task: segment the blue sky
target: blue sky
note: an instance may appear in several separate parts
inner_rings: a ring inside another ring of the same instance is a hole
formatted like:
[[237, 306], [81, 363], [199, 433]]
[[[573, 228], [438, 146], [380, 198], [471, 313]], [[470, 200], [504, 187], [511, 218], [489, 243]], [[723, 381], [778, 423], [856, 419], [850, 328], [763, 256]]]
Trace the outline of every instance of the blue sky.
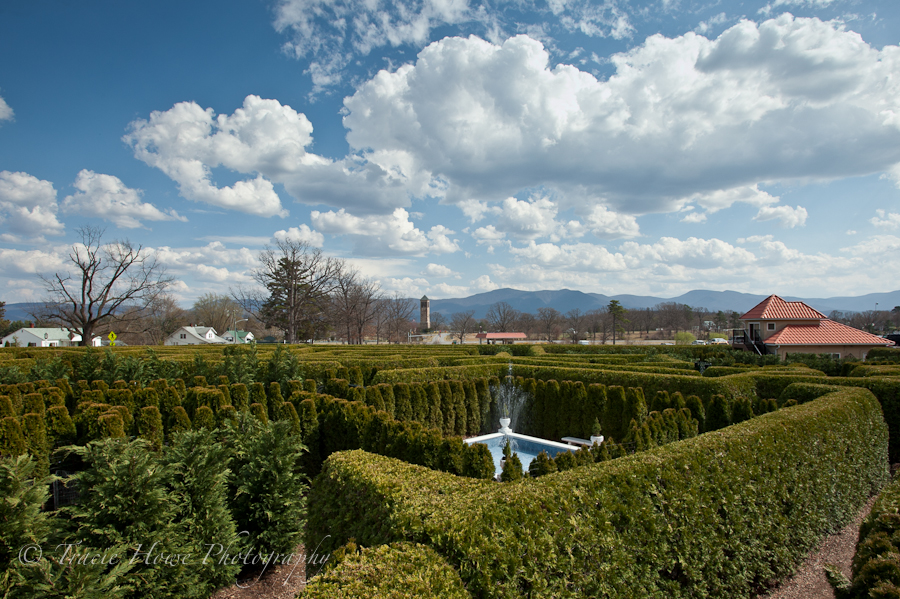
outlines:
[[622, 0], [586, 1], [372, 0], [264, 0], [137, 3], [99, 0], [37, 0], [0, 7], [0, 301], [40, 300], [39, 274], [60, 271], [81, 225], [105, 226], [107, 239], [127, 238], [155, 254], [177, 281], [172, 291], [187, 306], [200, 294], [247, 285], [259, 251], [279, 238], [299, 238], [349, 262], [389, 293], [455, 298], [501, 287], [675, 296], [695, 288], [820, 297], [892, 291], [900, 285], [900, 6], [892, 0]]

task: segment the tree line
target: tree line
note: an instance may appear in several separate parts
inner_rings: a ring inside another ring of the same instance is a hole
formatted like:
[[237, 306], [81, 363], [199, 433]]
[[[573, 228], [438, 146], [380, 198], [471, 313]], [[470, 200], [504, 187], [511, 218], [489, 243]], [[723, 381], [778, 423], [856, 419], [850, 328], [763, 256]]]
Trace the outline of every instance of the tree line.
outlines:
[[[69, 269], [41, 278], [46, 298], [32, 310], [32, 322], [3, 320], [5, 303], [0, 302], [0, 333], [5, 335], [29, 325], [63, 327], [82, 336], [81, 344], [88, 345], [93, 337], [115, 331], [121, 341], [131, 345], [158, 345], [183, 325], [208, 326], [220, 333], [234, 329], [252, 331], [255, 338], [291, 343], [333, 340], [351, 344], [410, 341], [415, 334], [442, 330], [463, 343], [468, 335], [480, 332], [523, 332], [530, 340], [615, 343], [627, 333], [650, 339], [670, 339], [682, 332], [694, 333], [700, 338], [742, 327], [737, 311], [718, 311], [666, 301], [651, 308], [627, 309], [616, 300], [597, 310], [573, 309], [563, 313], [551, 307], [541, 307], [534, 313], [522, 312], [505, 302], [494, 303], [483, 318], [476, 318], [474, 310], [450, 314], [432, 313], [430, 331], [419, 331], [417, 300], [382, 292], [377, 281], [363, 275], [343, 259], [327, 256], [304, 241], [284, 239], [258, 253], [257, 266], [249, 273], [254, 284], [234, 287], [226, 294], [207, 293], [200, 296], [189, 310], [181, 308], [170, 290], [174, 281], [154, 255], [126, 240], [103, 243], [103, 229], [86, 227], [79, 230], [81, 242], [75, 244], [68, 256]], [[851, 313], [831, 312], [830, 319], [879, 335], [900, 329], [900, 306], [887, 310]]]

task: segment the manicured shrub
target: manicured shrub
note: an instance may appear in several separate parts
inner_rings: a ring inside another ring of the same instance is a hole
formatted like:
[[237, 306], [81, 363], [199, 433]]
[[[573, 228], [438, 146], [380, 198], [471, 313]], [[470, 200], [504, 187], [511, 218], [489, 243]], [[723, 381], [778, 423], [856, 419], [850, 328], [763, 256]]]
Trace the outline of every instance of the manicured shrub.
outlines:
[[167, 431], [170, 435], [191, 430], [192, 428], [192, 424], [186, 411], [181, 405], [177, 406], [171, 411], [168, 424]]
[[467, 431], [468, 421], [466, 406], [466, 401], [465, 390], [460, 380], [450, 381], [451, 392], [453, 397], [454, 427], [451, 434], [460, 435], [465, 435]]
[[394, 416], [397, 421], [405, 421], [412, 420], [412, 406], [410, 400], [409, 386], [405, 383], [398, 383], [394, 385], [395, 411]]
[[74, 443], [77, 435], [75, 424], [68, 411], [65, 406], [52, 406], [47, 411], [47, 434], [50, 447], [60, 447]]
[[49, 476], [49, 457], [50, 447], [47, 438], [46, 424], [43, 414], [27, 413], [22, 416], [22, 432], [25, 442], [27, 453], [35, 460], [35, 477], [42, 478]]
[[238, 417], [238, 411], [232, 406], [228, 405], [222, 407], [216, 414], [216, 423], [218, 427], [222, 427], [229, 423], [236, 424]]
[[317, 384], [315, 379], [310, 379], [308, 378], [303, 381], [303, 387], [305, 391], [312, 393], [317, 393]]
[[289, 402], [282, 402], [278, 408], [276, 418], [280, 421], [284, 421], [289, 423], [291, 428], [291, 433], [295, 435], [300, 435], [301, 431], [299, 416], [294, 407], [294, 405]]
[[200, 430], [204, 429], [211, 430], [216, 428], [215, 414], [209, 406], [204, 405], [199, 407], [198, 407], [194, 414], [192, 425], [192, 430]]
[[548, 456], [546, 452], [542, 451], [532, 460], [529, 466], [529, 475], [534, 478], [555, 472], [557, 471], [557, 466], [555, 461]]
[[392, 384], [384, 384], [378, 386], [381, 392], [385, 407], [384, 408], [387, 413], [393, 418], [395, 414], [395, 399]]
[[623, 421], [626, 405], [625, 389], [620, 386], [609, 386], [607, 389], [607, 401], [606, 406], [601, 423], [604, 430], [608, 431], [610, 436], [619, 439], [623, 439], [630, 425], [630, 421]]
[[251, 384], [249, 400], [251, 406], [255, 403], [260, 403], [268, 414], [267, 402], [267, 398], [264, 384], [257, 382]]
[[[358, 550], [344, 548], [340, 561], [324, 573], [311, 579], [299, 597], [305, 599], [384, 599], [402, 597], [429, 599], [466, 599], [470, 597], [455, 569], [430, 547], [408, 543], [396, 543]], [[310, 555], [307, 572], [314, 573], [329, 556]]]
[[412, 409], [412, 417], [416, 422], [423, 423], [427, 422], [428, 414], [428, 402], [426, 393], [424, 387], [421, 383], [416, 383], [410, 386], [410, 398]]
[[512, 453], [510, 457], [506, 458], [504, 462], [500, 478], [501, 482], [515, 482], [523, 479], [523, 467], [520, 459], [517, 453]]
[[255, 418], [262, 424], [268, 424], [268, 418], [265, 406], [261, 404], [257, 403], [253, 403], [250, 407], [250, 414]]
[[[706, 424], [706, 412], [703, 404], [699, 397], [695, 395], [690, 395], [683, 401], [684, 405], [690, 412], [693, 418], [697, 420], [700, 433], [707, 431]], [[673, 399], [677, 399], [681, 394], [675, 393]], [[672, 402], [677, 405], [678, 402]]]
[[491, 453], [487, 446], [481, 443], [475, 443], [467, 446], [464, 456], [464, 476], [475, 478], [488, 479], [493, 477], [495, 473], [495, 467]]
[[440, 391], [441, 401], [441, 411], [443, 418], [442, 431], [445, 436], [452, 436], [455, 432], [456, 415], [455, 408], [455, 401], [449, 381], [443, 380], [438, 382], [438, 386]]
[[146, 440], [153, 451], [160, 451], [164, 440], [164, 431], [161, 413], [156, 406], [148, 406], [140, 409], [137, 421], [137, 428], [138, 436]]
[[369, 405], [375, 409], [384, 411], [385, 407], [380, 388], [379, 386], [371, 386], [366, 389], [366, 404]]
[[729, 426], [731, 422], [730, 406], [724, 396], [720, 395], [714, 395], [708, 407], [705, 424], [705, 431], [717, 430]]
[[430, 382], [427, 386], [426, 390], [427, 394], [428, 410], [428, 415], [425, 423], [430, 427], [439, 430], [443, 430], [443, 414], [441, 410], [441, 397], [439, 385], [435, 382]]
[[242, 383], [235, 383], [231, 385], [230, 393], [231, 397], [231, 403], [235, 409], [242, 412], [246, 412], [249, 408], [249, 393], [246, 384]]
[[[467, 379], [463, 384], [465, 396], [465, 403], [467, 420], [466, 431], [467, 435], [477, 435], [481, 429], [481, 411], [477, 388], [475, 382]], [[419, 421], [425, 422], [424, 418]]]
[[25, 395], [23, 399], [23, 413], [29, 413], [44, 414], [46, 410], [44, 398], [42, 394], [38, 393], [31, 393]]
[[0, 418], [11, 417], [17, 416], [17, 412], [13, 405], [11, 400], [8, 396], [4, 395], [0, 395]]
[[101, 439], [112, 438], [122, 438], [126, 437], [124, 424], [121, 416], [118, 412], [110, 411], [99, 416], [97, 420], [99, 436]]
[[[886, 477], [887, 435], [880, 408], [871, 393], [846, 389], [809, 403], [758, 417], [722, 430], [633, 455], [509, 485], [463, 479], [355, 450], [331, 455], [311, 490], [308, 544], [332, 534], [319, 550], [332, 550], [352, 538], [362, 545], [372, 546], [410, 538], [421, 539], [452, 562], [474, 597], [516, 597], [526, 591], [533, 597], [580, 596], [631, 597], [748, 597], [767, 582], [789, 574], [823, 535], [849, 521]], [[653, 551], [635, 551], [636, 547], [652, 547]], [[753, 486], [754, 493], [735, 492]]]

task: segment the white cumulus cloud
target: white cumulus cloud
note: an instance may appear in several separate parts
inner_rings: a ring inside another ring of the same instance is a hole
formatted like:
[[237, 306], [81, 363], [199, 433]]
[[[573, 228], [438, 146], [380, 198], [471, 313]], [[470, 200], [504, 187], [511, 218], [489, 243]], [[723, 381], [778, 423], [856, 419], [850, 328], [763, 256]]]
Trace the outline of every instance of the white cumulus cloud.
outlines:
[[57, 193], [52, 183], [23, 172], [13, 172], [0, 170], [0, 235], [0, 239], [7, 242], [26, 242], [40, 243], [45, 241], [45, 236], [56, 236], [64, 233], [64, 225], [57, 220]]
[[900, 228], [900, 213], [888, 213], [882, 209], [878, 209], [876, 212], [877, 216], [872, 218], [870, 221], [875, 227], [887, 230], [895, 230]]
[[8, 120], [12, 120], [14, 117], [14, 112], [10, 106], [7, 103], [4, 98], [0, 97], [0, 121]]
[[175, 220], [186, 222], [187, 218], [180, 216], [175, 210], [161, 211], [150, 203], [141, 202], [142, 190], [129, 188], [118, 178], [112, 175], [100, 174], [85, 169], [79, 172], [73, 185], [79, 191], [65, 198], [62, 204], [63, 212], [100, 217], [124, 228], [135, 228], [143, 226], [141, 220], [160, 221], [170, 221]]
[[423, 255], [433, 253], [452, 253], [460, 250], [457, 240], [449, 238], [456, 233], [442, 225], [435, 225], [427, 232], [420, 230], [411, 222], [409, 213], [404, 208], [398, 208], [388, 215], [376, 215], [365, 217], [359, 217], [349, 213], [343, 209], [327, 212], [311, 211], [312, 224], [320, 231], [334, 235], [347, 235], [354, 239], [357, 253], [368, 255]]
[[287, 230], [282, 230], [276, 231], [273, 235], [275, 239], [283, 241], [292, 241], [305, 242], [312, 246], [321, 248], [324, 244], [324, 236], [319, 232], [312, 229], [307, 224], [302, 224], [298, 227], [292, 227]]
[[793, 228], [804, 225], [808, 215], [806, 209], [800, 206], [793, 208], [789, 206], [762, 206], [753, 220], [759, 221], [778, 220], [782, 226], [789, 228]]
[[616, 72], [604, 81], [571, 65], [552, 66], [545, 46], [528, 36], [516, 36], [498, 45], [478, 38], [445, 38], [422, 49], [416, 63], [378, 73], [345, 100], [347, 136], [351, 146], [373, 163], [383, 154], [405, 155], [406, 175], [445, 181], [444, 202], [461, 202], [472, 219], [483, 213], [481, 202], [501, 202], [525, 189], [550, 188], [561, 210], [588, 205], [603, 205], [614, 211], [634, 214], [678, 209], [690, 198], [712, 212], [740, 201], [765, 206], [778, 200], [757, 187], [764, 182], [830, 179], [883, 172], [900, 162], [900, 47], [874, 48], [839, 23], [783, 15], [760, 23], [743, 20], [712, 40], [692, 32], [671, 39], [656, 34], [631, 50], [610, 57]]
[[443, 278], [450, 277], [460, 278], [460, 274], [454, 271], [450, 268], [446, 266], [433, 263], [429, 263], [421, 274], [426, 276], [443, 277]]

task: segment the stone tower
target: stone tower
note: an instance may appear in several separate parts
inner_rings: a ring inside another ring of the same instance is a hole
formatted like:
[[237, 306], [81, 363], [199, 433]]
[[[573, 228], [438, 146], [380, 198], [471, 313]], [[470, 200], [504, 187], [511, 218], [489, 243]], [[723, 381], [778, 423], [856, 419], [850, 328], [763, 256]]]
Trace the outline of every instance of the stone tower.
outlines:
[[420, 325], [419, 327], [422, 331], [431, 329], [430, 320], [430, 299], [423, 295], [420, 301]]

